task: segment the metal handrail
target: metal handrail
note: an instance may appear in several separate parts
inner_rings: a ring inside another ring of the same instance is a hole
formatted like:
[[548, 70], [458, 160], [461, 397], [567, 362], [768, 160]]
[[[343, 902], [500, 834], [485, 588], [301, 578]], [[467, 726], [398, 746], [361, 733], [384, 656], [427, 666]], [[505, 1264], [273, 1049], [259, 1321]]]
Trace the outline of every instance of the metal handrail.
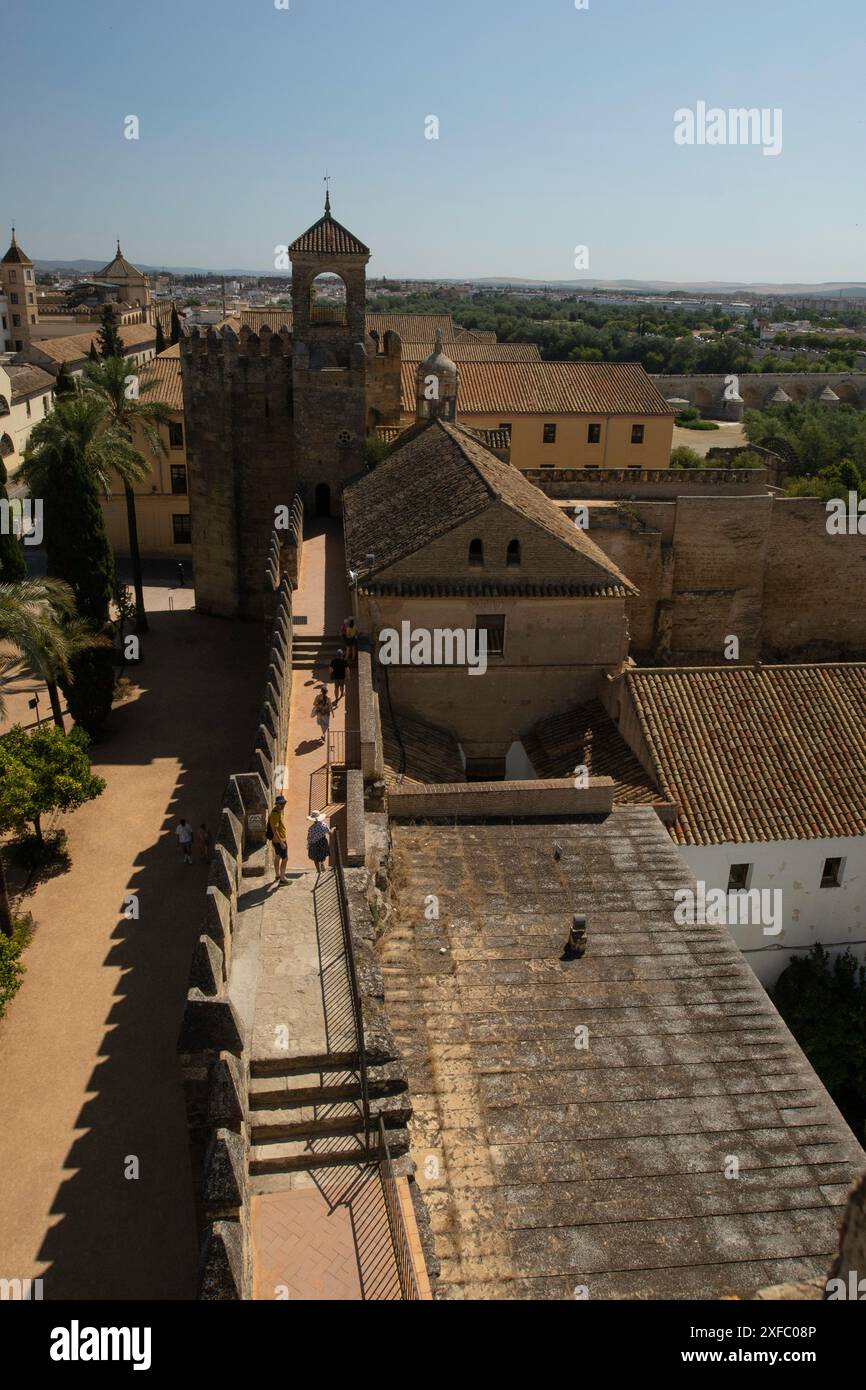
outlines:
[[351, 767], [360, 767], [360, 731], [355, 729], [329, 731], [328, 740], [328, 765], [337, 765]]
[[351, 929], [348, 899], [338, 835], [334, 833], [331, 838], [332, 857], [347, 970], [356, 1038], [364, 1127], [365, 1156], [369, 1160], [371, 1131], [370, 1105], [363, 1015]]
[[378, 1118], [379, 1141], [379, 1170], [392, 1245], [403, 1301], [420, 1301], [408, 1235], [400, 1204], [395, 1175], [382, 1116]]

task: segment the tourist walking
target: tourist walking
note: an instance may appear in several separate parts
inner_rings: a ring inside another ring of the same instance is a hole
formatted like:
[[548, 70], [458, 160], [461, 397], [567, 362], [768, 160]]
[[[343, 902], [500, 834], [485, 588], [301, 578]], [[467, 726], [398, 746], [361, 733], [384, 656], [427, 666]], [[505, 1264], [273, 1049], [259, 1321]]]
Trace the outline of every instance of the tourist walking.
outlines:
[[185, 573], [183, 563], [178, 560], [177, 567], [178, 583], [180, 587], [185, 587]]
[[345, 618], [341, 628], [340, 636], [344, 643], [347, 663], [351, 665], [357, 660], [357, 631], [354, 617], [350, 616]]
[[187, 864], [192, 864], [192, 851], [194, 836], [193, 828], [184, 818], [180, 818], [179, 822], [176, 828], [175, 832], [180, 850], [183, 856], [183, 862]]
[[213, 852], [213, 838], [211, 832], [205, 823], [201, 823], [198, 832], [197, 837], [200, 856], [203, 862], [209, 862]]
[[309, 824], [307, 838], [308, 857], [315, 863], [318, 878], [329, 855], [329, 842], [330, 828], [323, 813], [319, 812], [308, 817]]
[[330, 678], [334, 685], [334, 706], [339, 703], [340, 699], [345, 696], [345, 685], [347, 669], [347, 662], [342, 649], [339, 649], [330, 664]]
[[284, 818], [284, 808], [286, 804], [286, 798], [280, 794], [275, 799], [274, 805], [269, 815], [266, 836], [272, 845], [274, 860], [274, 882], [281, 884], [288, 882], [286, 871], [288, 854], [287, 841], [287, 835]]
[[312, 712], [321, 730], [321, 742], [326, 743], [331, 717], [334, 707], [329, 697], [325, 686], [321, 686], [313, 703]]

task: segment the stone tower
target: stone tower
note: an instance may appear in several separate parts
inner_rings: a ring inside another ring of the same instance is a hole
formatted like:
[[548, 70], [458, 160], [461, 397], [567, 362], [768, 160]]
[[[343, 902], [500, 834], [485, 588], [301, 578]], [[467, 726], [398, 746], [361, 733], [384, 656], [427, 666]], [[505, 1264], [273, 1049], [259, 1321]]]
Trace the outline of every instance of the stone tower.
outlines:
[[30, 344], [32, 331], [39, 321], [33, 263], [18, 245], [13, 226], [11, 244], [0, 264], [0, 290], [8, 305], [8, 325], [7, 332], [11, 350], [20, 351]]
[[[368, 356], [375, 353], [375, 343], [366, 339], [366, 266], [370, 257], [370, 249], [332, 217], [328, 193], [323, 217], [293, 242], [288, 251], [292, 264], [293, 333], [293, 389], [295, 428], [295, 464], [298, 488], [307, 511], [323, 515], [340, 514], [343, 484], [363, 470], [367, 421], [367, 382]], [[322, 273], [340, 277], [345, 287], [345, 302], [316, 300], [315, 281]]]
[[197, 328], [180, 340], [193, 560], [197, 610], [221, 616], [261, 616], [263, 577], [277, 507], [291, 508], [297, 484], [294, 462], [294, 426], [292, 394], [292, 344], [287, 328], [275, 335], [266, 329], [259, 335], [243, 327], [239, 334], [228, 327], [202, 334]]
[[[367, 334], [365, 317], [367, 247], [333, 219], [328, 198], [323, 217], [292, 244], [293, 330], [253, 332], [245, 325], [185, 334], [180, 342], [196, 608], [215, 615], [261, 617], [264, 573], [278, 508], [287, 515], [298, 492], [308, 513], [340, 514], [344, 483], [365, 470], [365, 434], [378, 423], [399, 424], [401, 399], [401, 342], [397, 333]], [[339, 276], [346, 288], [346, 299], [313, 299], [314, 280], [323, 273]]]
[[416, 376], [416, 421], [421, 422], [436, 417], [452, 422], [456, 420], [459, 378], [457, 365], [444, 352], [441, 334], [437, 329], [433, 353], [418, 365]]

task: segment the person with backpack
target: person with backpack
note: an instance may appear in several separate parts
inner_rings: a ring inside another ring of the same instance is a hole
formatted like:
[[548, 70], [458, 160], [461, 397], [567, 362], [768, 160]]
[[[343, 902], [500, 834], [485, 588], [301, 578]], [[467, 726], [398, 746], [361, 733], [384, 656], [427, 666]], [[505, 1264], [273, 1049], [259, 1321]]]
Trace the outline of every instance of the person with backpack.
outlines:
[[328, 695], [326, 687], [321, 686], [313, 703], [312, 712], [321, 730], [321, 743], [326, 743], [334, 706]]
[[271, 843], [273, 851], [275, 876], [274, 882], [280, 884], [288, 882], [286, 871], [288, 855], [286, 830], [283, 809], [286, 804], [286, 798], [281, 794], [275, 798], [274, 806], [269, 815], [266, 832], [266, 838]]

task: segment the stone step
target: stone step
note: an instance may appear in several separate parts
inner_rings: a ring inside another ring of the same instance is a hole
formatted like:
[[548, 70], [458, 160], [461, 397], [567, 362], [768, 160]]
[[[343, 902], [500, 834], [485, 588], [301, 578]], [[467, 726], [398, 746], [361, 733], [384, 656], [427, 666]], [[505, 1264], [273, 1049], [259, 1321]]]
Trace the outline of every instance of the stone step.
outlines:
[[[335, 1066], [313, 1070], [288, 1072], [282, 1075], [260, 1075], [251, 1078], [249, 1092], [251, 1109], [284, 1108], [293, 1105], [342, 1100], [352, 1100], [360, 1098], [360, 1079], [356, 1070]], [[400, 1094], [408, 1088], [408, 1079], [405, 1065], [397, 1060], [387, 1063], [372, 1065], [368, 1068], [368, 1086], [371, 1097]]]
[[284, 1052], [278, 1054], [254, 1056], [250, 1061], [250, 1077], [271, 1077], [283, 1075], [293, 1072], [308, 1072], [335, 1067], [353, 1068], [358, 1066], [358, 1051], [337, 1051], [328, 1053], [288, 1055]]
[[[365, 1151], [361, 1130], [357, 1134], [321, 1136], [307, 1140], [301, 1139], [251, 1147], [249, 1168], [250, 1176], [281, 1173], [348, 1163], [360, 1164], [379, 1157], [378, 1133], [371, 1133], [369, 1155]], [[388, 1130], [388, 1148], [393, 1158], [409, 1151], [409, 1134], [406, 1128]]]
[[[331, 1135], [342, 1136], [360, 1133], [364, 1127], [360, 1101], [348, 1100], [335, 1102], [328, 1100], [323, 1103], [282, 1109], [255, 1110], [250, 1115], [250, 1135], [252, 1144], [258, 1147], [297, 1139]], [[387, 1129], [404, 1127], [411, 1117], [412, 1109], [407, 1094], [372, 1099], [370, 1107], [373, 1124], [381, 1115]]]

